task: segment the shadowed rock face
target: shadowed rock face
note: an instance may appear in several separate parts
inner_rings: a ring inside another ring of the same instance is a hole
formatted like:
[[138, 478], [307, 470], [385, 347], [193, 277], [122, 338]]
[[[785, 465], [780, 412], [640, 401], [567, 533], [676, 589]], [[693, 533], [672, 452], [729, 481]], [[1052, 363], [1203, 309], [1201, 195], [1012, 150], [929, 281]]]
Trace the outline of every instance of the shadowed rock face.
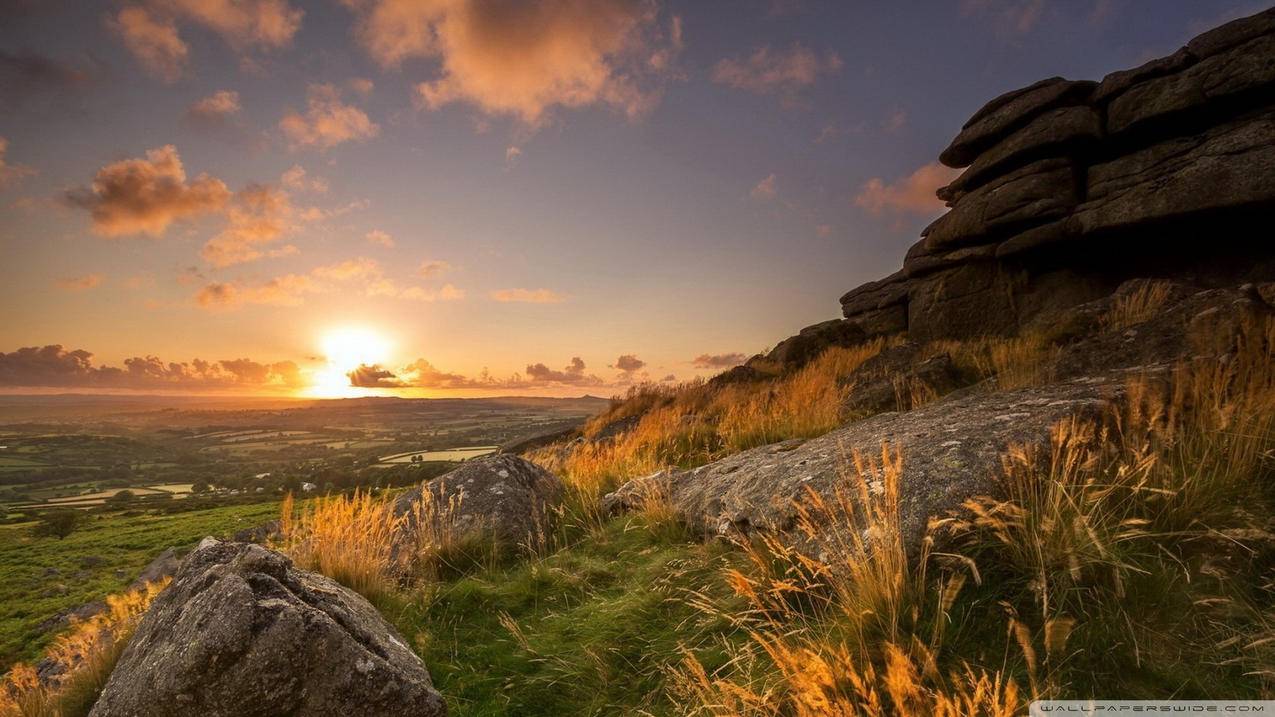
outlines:
[[[401, 495], [395, 503], [395, 513], [413, 517], [424, 490], [429, 490], [437, 507], [456, 505], [450, 516], [457, 534], [464, 535], [482, 531], [488, 531], [509, 545], [525, 544], [538, 528], [537, 522], [543, 518], [545, 509], [557, 502], [562, 490], [562, 483], [558, 477], [525, 459], [510, 454], [469, 460], [455, 470], [427, 482]], [[414, 521], [409, 520], [409, 527], [414, 527]]]
[[1106, 297], [1128, 278], [1154, 276], [1214, 287], [1275, 280], [1275, 250], [1248, 227], [1268, 225], [1275, 208], [1275, 26], [1275, 8], [1203, 33], [1173, 55], [1110, 74], [1099, 83], [1051, 78], [995, 98], [976, 113], [940, 157], [943, 164], [966, 171], [937, 193], [952, 209], [924, 230], [922, 239], [908, 253], [901, 272], [850, 291], [841, 300], [843, 316], [870, 336], [904, 332], [917, 341], [1015, 333], [1042, 314]]
[[279, 715], [365, 717], [394, 714], [433, 717], [447, 714], [445, 706], [423, 664], [398, 634], [365, 599], [325, 577], [294, 568], [286, 556], [254, 544], [223, 543], [208, 539], [183, 562], [170, 586], [156, 598], [121, 657], [90, 717], [274, 717]]

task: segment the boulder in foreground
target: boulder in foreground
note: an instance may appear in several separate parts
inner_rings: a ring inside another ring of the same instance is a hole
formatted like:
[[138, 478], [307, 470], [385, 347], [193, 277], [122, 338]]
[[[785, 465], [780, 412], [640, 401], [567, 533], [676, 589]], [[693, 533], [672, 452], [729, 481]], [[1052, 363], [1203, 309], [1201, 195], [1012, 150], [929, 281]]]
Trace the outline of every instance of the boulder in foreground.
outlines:
[[90, 715], [94, 717], [170, 717], [194, 715], [205, 717], [293, 717], [397, 715], [427, 717], [446, 715], [446, 708], [424, 665], [396, 632], [364, 598], [323, 576], [294, 568], [289, 558], [258, 545], [207, 540], [184, 561], [170, 586], [154, 601], [117, 664]]

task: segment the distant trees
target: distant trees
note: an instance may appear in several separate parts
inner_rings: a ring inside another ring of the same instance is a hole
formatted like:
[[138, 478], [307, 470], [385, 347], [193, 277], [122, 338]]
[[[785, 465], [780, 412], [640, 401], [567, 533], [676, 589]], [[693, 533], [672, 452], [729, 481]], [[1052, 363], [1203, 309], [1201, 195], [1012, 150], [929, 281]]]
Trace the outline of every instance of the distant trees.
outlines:
[[78, 526], [83, 516], [79, 511], [66, 509], [46, 512], [40, 516], [39, 520], [33, 530], [33, 534], [38, 537], [56, 537], [60, 540], [71, 534]]
[[206, 492], [209, 490], [209, 486], [207, 482], [200, 480], [194, 482], [191, 488], [191, 492], [195, 494], [201, 494]]
[[115, 506], [122, 505], [126, 505], [132, 502], [136, 496], [131, 490], [121, 490], [105, 500], [106, 504]]

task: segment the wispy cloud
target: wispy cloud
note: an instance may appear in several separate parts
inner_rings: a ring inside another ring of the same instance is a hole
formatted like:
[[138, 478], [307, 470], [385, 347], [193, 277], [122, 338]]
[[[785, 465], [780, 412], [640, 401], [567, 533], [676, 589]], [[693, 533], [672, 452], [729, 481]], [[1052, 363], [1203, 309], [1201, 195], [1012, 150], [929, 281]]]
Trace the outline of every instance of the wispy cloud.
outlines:
[[155, 390], [226, 390], [237, 389], [268, 390], [272, 389], [289, 390], [304, 385], [298, 365], [291, 361], [260, 362], [242, 358], [208, 361], [197, 359], [187, 362], [165, 362], [154, 356], [137, 356], [124, 360], [122, 367], [95, 365], [92, 352], [81, 349], [67, 349], [57, 344], [38, 347], [24, 347], [10, 353], [0, 353], [0, 387], [113, 388]]
[[545, 288], [534, 289], [516, 288], [493, 290], [489, 297], [498, 302], [504, 302], [537, 303], [544, 304], [564, 302], [567, 298], [564, 294]]
[[66, 290], [75, 291], [81, 291], [91, 289], [100, 285], [104, 279], [103, 275], [95, 273], [62, 278], [55, 282], [58, 287]]
[[710, 369], [716, 369], [729, 368], [743, 363], [747, 357], [742, 353], [737, 353], [714, 354], [701, 354], [692, 360], [693, 365], [697, 368]]
[[361, 108], [343, 102], [339, 88], [331, 84], [311, 84], [308, 89], [307, 109], [304, 115], [291, 110], [279, 121], [279, 127], [287, 138], [290, 149], [294, 150], [307, 148], [325, 151], [347, 142], [363, 142], [378, 135], [381, 129]]
[[821, 76], [838, 72], [844, 64], [836, 53], [829, 51], [821, 55], [799, 44], [784, 50], [775, 50], [768, 46], [759, 47], [750, 55], [745, 58], [724, 58], [714, 65], [710, 79], [719, 84], [760, 94], [777, 94], [791, 99], [801, 90], [813, 85]]

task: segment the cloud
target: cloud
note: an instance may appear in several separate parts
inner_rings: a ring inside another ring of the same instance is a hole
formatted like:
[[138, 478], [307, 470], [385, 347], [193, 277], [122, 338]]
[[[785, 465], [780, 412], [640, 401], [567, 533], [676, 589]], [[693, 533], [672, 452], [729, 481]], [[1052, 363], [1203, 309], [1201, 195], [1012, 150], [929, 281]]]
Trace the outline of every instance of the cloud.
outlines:
[[[222, 231], [205, 243], [200, 254], [203, 259], [212, 265], [219, 268], [256, 260], [264, 255], [261, 248], [280, 239], [292, 229], [291, 218], [294, 211], [287, 193], [265, 185], [250, 185], [235, 195], [234, 202], [227, 207], [228, 224]], [[287, 253], [295, 253], [295, 248]]]
[[308, 108], [305, 116], [290, 110], [278, 123], [288, 140], [290, 149], [313, 148], [325, 151], [345, 142], [361, 142], [379, 135], [380, 127], [362, 110], [341, 100], [340, 91], [333, 84], [311, 84], [308, 89]]
[[366, 97], [372, 93], [375, 87], [373, 80], [365, 78], [353, 78], [347, 82], [347, 87], [357, 94]]
[[681, 47], [680, 23], [675, 19], [663, 28], [656, 3], [643, 0], [542, 0], [538, 2], [485, 2], [478, 0], [407, 2], [400, 0], [342, 0], [359, 16], [355, 35], [371, 57], [384, 68], [392, 68], [411, 58], [435, 59], [439, 64], [439, 76], [416, 86], [421, 104], [433, 110], [453, 102], [466, 102], [489, 114], [512, 116], [536, 126], [553, 107], [577, 108], [594, 105], [610, 106], [636, 118], [658, 102], [661, 82], [672, 74], [672, 60]]
[[198, 121], [215, 122], [224, 122], [230, 117], [240, 112], [242, 108], [238, 91], [220, 90], [193, 103], [187, 110], [187, 117]]
[[602, 383], [601, 379], [594, 375], [585, 373], [586, 365], [580, 357], [573, 357], [568, 365], [561, 370], [552, 370], [542, 363], [530, 364], [526, 366], [525, 373], [528, 380], [534, 383], [582, 384], [597, 385]]
[[896, 108], [889, 113], [882, 121], [882, 129], [888, 133], [895, 133], [903, 129], [907, 124], [909, 117], [907, 111], [901, 108]]
[[723, 58], [712, 68], [711, 77], [713, 82], [759, 94], [779, 94], [791, 98], [800, 90], [814, 84], [820, 76], [837, 72], [844, 65], [838, 55], [830, 51], [822, 57], [813, 51], [798, 44], [786, 50], [775, 51], [768, 46], [762, 46], [746, 58]]
[[9, 141], [5, 138], [0, 136], [0, 190], [4, 189], [11, 184], [15, 183], [26, 177], [36, 174], [36, 172], [33, 168], [23, 165], [17, 165], [7, 164], [6, 157]]
[[13, 52], [0, 50], [0, 103], [11, 108], [37, 94], [54, 93], [86, 87], [96, 79], [98, 73], [81, 69], [44, 55], [27, 50]]
[[887, 184], [882, 178], [873, 178], [864, 184], [860, 192], [854, 199], [854, 204], [874, 215], [880, 215], [888, 211], [899, 214], [936, 215], [945, 210], [945, 204], [934, 195], [936, 191], [959, 175], [960, 170], [953, 170], [936, 162], [920, 167], [908, 176]]
[[160, 235], [175, 221], [222, 210], [231, 197], [230, 192], [221, 180], [202, 173], [189, 183], [176, 147], [167, 145], [147, 151], [146, 157], [123, 160], [107, 165], [98, 171], [90, 187], [71, 190], [65, 197], [71, 204], [89, 210], [92, 218], [94, 231], [102, 236], [113, 237], [136, 234]]
[[350, 381], [350, 385], [354, 387], [375, 388], [400, 388], [405, 387], [405, 383], [398, 379], [394, 372], [384, 369], [378, 364], [368, 365], [364, 364], [350, 371], [346, 374]]
[[299, 165], [294, 165], [281, 175], [280, 181], [282, 186], [287, 189], [300, 192], [312, 192], [318, 194], [324, 194], [330, 189], [329, 184], [325, 179], [318, 177], [310, 177], [304, 168]]
[[233, 282], [217, 282], [208, 284], [199, 290], [195, 297], [196, 303], [203, 308], [216, 309], [231, 309], [250, 305], [297, 306], [304, 302], [304, 295], [322, 290], [320, 286], [310, 277], [305, 275], [288, 274], [283, 276], [273, 278], [260, 285], [249, 285]]
[[139, 4], [128, 5], [107, 19], [107, 25], [120, 36], [125, 46], [149, 73], [166, 82], [174, 82], [184, 75], [190, 49], [179, 33], [178, 20], [193, 23], [215, 32], [233, 49], [241, 54], [252, 48], [275, 49], [287, 46], [299, 28], [305, 12], [290, 6], [286, 0], [147, 0]]
[[520, 147], [511, 145], [506, 148], [505, 157], [506, 165], [511, 166], [522, 156], [523, 151]]
[[368, 232], [365, 236], [365, 240], [369, 243], [381, 246], [387, 248], [395, 248], [395, 242], [390, 234], [378, 229]]
[[250, 284], [242, 282], [215, 282], [206, 284], [195, 294], [195, 301], [199, 306], [210, 309], [233, 309], [249, 305], [299, 306], [309, 294], [356, 290], [368, 297], [430, 302], [441, 301], [459, 301], [465, 297], [465, 292], [451, 284], [447, 284], [436, 290], [413, 286], [402, 286], [394, 280], [386, 277], [379, 263], [365, 256], [315, 267], [305, 274], [286, 274], [260, 284]]
[[176, 24], [171, 18], [158, 18], [142, 6], [126, 6], [116, 15], [108, 19], [108, 26], [120, 36], [125, 46], [146, 71], [157, 78], [168, 83], [176, 82], [183, 75], [189, 52], [187, 44], [180, 38]]
[[772, 173], [758, 182], [750, 191], [751, 198], [758, 201], [768, 201], [775, 198], [777, 192], [776, 185], [776, 175]]
[[715, 354], [702, 354], [694, 358], [692, 362], [696, 368], [709, 369], [717, 369], [730, 368], [741, 364], [748, 358], [742, 353], [737, 353]]
[[41, 347], [24, 347], [9, 353], [0, 353], [0, 386], [18, 387], [89, 388], [114, 388], [148, 390], [174, 390], [291, 389], [302, 385], [300, 370], [293, 361], [263, 363], [244, 358], [215, 361], [195, 359], [190, 362], [169, 363], [152, 356], [139, 356], [126, 359], [122, 368], [94, 364], [92, 352], [81, 349], [69, 350], [60, 345], [48, 345]]
[[816, 235], [821, 238], [825, 238], [831, 236], [835, 229], [832, 225], [826, 224], [820, 224], [815, 227]]
[[567, 299], [566, 295], [544, 288], [534, 289], [516, 288], [493, 290], [489, 297], [498, 302], [542, 303], [542, 304], [563, 302]]
[[619, 356], [612, 367], [625, 373], [630, 374], [637, 371], [646, 366], [646, 362], [641, 360], [634, 355], [629, 354]]
[[241, 50], [251, 46], [270, 49], [287, 47], [299, 29], [305, 12], [290, 6], [287, 0], [151, 0], [152, 6], [205, 27], [219, 34], [229, 46]]
[[452, 266], [448, 262], [440, 260], [428, 260], [422, 262], [416, 274], [424, 278], [431, 278], [439, 276], [451, 270]]
[[55, 284], [60, 288], [72, 291], [80, 291], [94, 288], [100, 285], [104, 278], [101, 274], [92, 273], [88, 274], [60, 279]]
[[1015, 35], [1023, 35], [1032, 31], [1039, 23], [1046, 9], [1045, 0], [962, 0], [960, 7], [961, 14], [967, 16], [978, 15], [992, 20], [998, 32]]

